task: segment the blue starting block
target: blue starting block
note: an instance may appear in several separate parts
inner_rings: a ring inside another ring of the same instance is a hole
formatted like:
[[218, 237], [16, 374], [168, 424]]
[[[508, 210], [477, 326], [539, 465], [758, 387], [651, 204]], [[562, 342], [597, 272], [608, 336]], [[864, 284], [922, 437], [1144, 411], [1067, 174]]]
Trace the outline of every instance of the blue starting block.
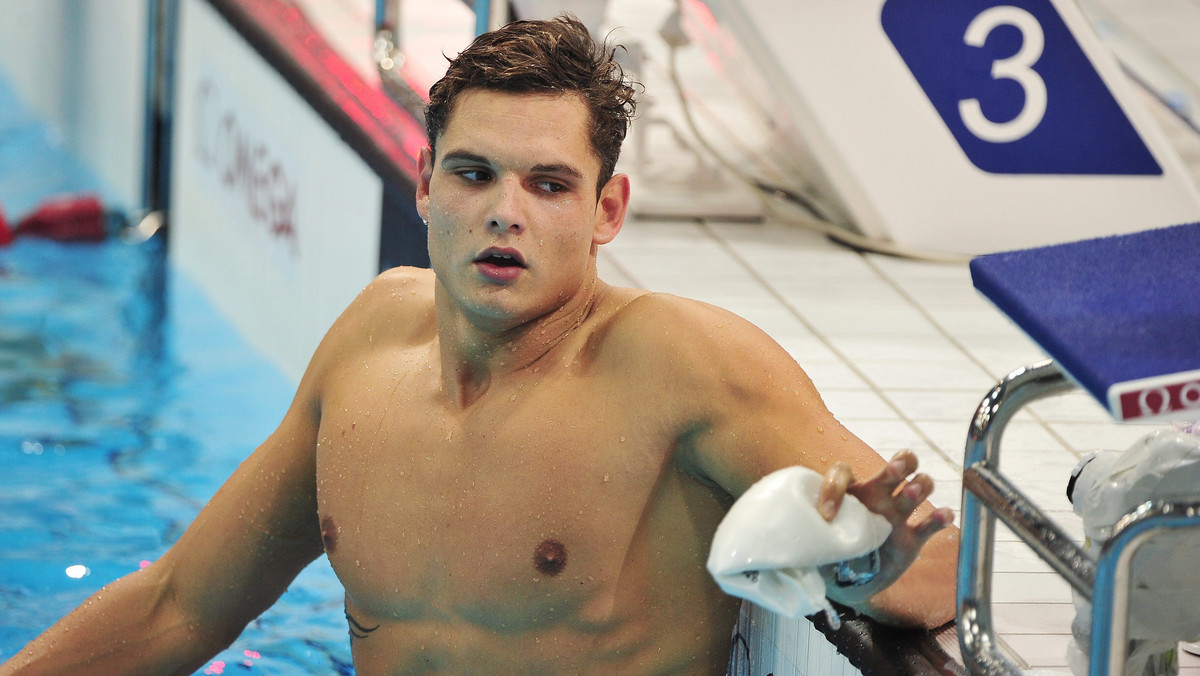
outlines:
[[1042, 347], [1052, 359], [1011, 372], [984, 397], [969, 428], [964, 464], [962, 534], [958, 573], [958, 634], [964, 661], [974, 674], [1020, 674], [1022, 670], [999, 650], [991, 615], [991, 577], [995, 520], [997, 516], [1075, 589], [1093, 602], [1089, 674], [1122, 674], [1125, 661], [1130, 566], [1137, 549], [1151, 538], [1180, 528], [1200, 529], [1200, 503], [1148, 502], [1120, 520], [1096, 561], [999, 472], [1000, 441], [1005, 426], [1019, 409], [1033, 401], [1082, 387], [1098, 400], [1117, 421], [1200, 418], [1200, 265], [1200, 222], [1131, 234], [979, 257], [970, 264], [974, 286]]

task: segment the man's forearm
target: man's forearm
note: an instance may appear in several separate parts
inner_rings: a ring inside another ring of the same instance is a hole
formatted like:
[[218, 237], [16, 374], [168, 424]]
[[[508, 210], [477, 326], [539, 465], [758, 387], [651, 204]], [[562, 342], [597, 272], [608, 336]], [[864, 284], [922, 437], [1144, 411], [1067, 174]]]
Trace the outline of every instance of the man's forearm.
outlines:
[[30, 676], [48, 674], [112, 673], [129, 674], [190, 674], [203, 665], [206, 660], [228, 644], [232, 637], [205, 630], [191, 623], [173, 602], [169, 586], [161, 574], [148, 568], [125, 577], [106, 586], [28, 645], [0, 667], [0, 676]]

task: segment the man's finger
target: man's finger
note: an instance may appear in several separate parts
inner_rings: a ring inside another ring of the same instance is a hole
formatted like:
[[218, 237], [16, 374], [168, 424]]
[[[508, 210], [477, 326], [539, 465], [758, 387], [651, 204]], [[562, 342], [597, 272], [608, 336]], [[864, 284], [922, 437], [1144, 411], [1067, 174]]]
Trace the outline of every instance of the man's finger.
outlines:
[[918, 462], [916, 455], [910, 450], [905, 449], [894, 455], [885, 468], [882, 474], [882, 480], [890, 491], [894, 491], [904, 479], [917, 470]]
[[928, 539], [938, 532], [950, 525], [954, 520], [954, 515], [952, 510], [946, 507], [942, 507], [937, 509], [913, 529], [914, 535], [919, 545], [923, 545]]
[[894, 500], [894, 507], [901, 516], [907, 518], [922, 501], [932, 493], [933, 481], [927, 474], [917, 474], [899, 491]]
[[827, 521], [832, 520], [840, 507], [843, 498], [853, 479], [853, 473], [849, 466], [844, 463], [837, 463], [826, 472], [825, 479], [820, 492], [818, 502], [818, 511]]
[[894, 509], [893, 504], [894, 497], [905, 478], [917, 469], [917, 458], [909, 449], [898, 452], [871, 480], [855, 483], [851, 492], [876, 513], [885, 510], [890, 513]]

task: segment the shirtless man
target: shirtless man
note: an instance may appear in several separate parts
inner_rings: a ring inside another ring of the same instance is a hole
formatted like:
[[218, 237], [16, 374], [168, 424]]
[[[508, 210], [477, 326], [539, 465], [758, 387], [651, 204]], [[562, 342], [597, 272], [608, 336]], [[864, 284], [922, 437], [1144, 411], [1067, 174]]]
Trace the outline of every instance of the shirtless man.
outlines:
[[155, 563], [102, 589], [0, 669], [2, 673], [170, 673], [189, 673], [235, 639], [247, 623], [273, 603], [299, 571], [324, 551], [344, 586], [350, 640], [357, 674], [723, 674], [739, 601], [722, 594], [704, 567], [713, 532], [730, 504], [760, 477], [782, 467], [802, 464], [826, 475], [821, 501], [830, 515], [848, 491], [893, 524], [876, 580], [856, 588], [829, 584], [829, 597], [889, 623], [935, 626], [952, 619], [956, 547], [948, 511], [923, 502], [933, 486], [908, 453], [886, 462], [834, 420], [803, 370], [771, 338], [727, 311], [677, 297], [609, 286], [596, 278], [596, 249], [619, 234], [629, 197], [629, 179], [612, 173], [633, 105], [632, 91], [606, 53], [572, 20], [515, 24], [483, 37], [453, 61], [427, 112], [432, 146], [421, 154], [417, 206], [427, 223], [432, 271], [395, 268], [374, 280], [335, 323], [317, 350], [281, 425], [224, 485], [174, 547]]

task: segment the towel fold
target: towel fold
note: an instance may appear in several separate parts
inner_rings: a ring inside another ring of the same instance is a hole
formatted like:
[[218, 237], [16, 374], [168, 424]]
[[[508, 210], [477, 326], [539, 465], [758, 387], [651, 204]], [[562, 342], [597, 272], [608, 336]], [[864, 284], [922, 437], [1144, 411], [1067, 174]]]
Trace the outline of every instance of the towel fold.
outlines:
[[835, 519], [826, 522], [815, 507], [824, 478], [812, 470], [797, 466], [778, 470], [759, 480], [736, 501], [716, 530], [707, 565], [718, 585], [728, 594], [749, 600], [769, 610], [791, 618], [806, 616], [825, 611], [832, 624], [837, 625], [837, 616], [825, 595], [825, 585], [817, 567], [860, 557], [879, 547], [892, 531], [886, 518], [871, 512], [854, 496], [846, 495]]

